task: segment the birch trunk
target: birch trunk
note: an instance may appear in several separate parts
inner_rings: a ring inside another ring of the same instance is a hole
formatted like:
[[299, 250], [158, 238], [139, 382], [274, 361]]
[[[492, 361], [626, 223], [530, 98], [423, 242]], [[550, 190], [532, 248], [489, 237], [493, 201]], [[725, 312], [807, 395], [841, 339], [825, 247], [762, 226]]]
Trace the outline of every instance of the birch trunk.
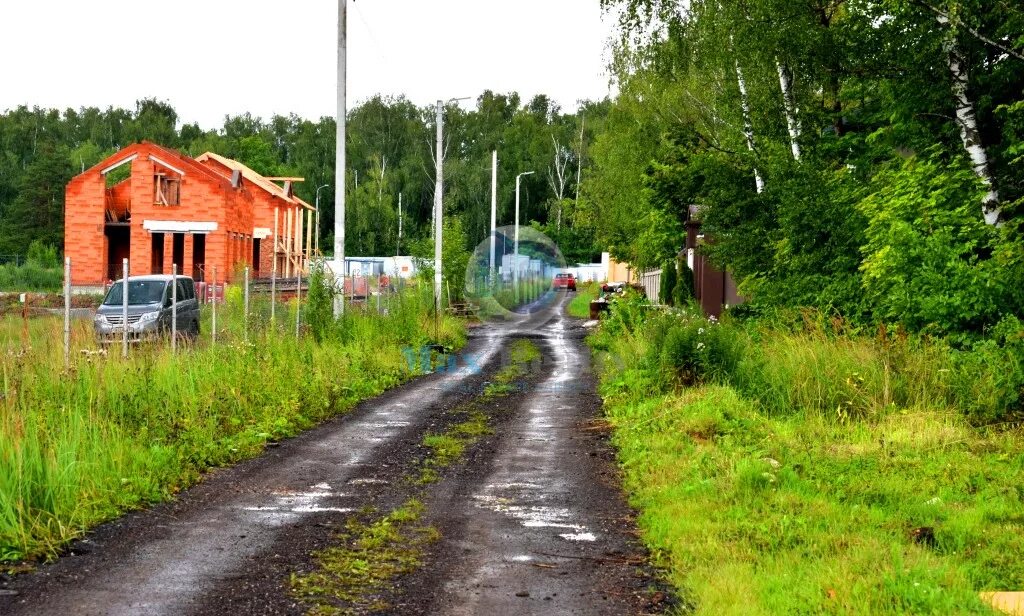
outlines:
[[800, 140], [802, 129], [798, 116], [798, 112], [793, 91], [793, 77], [790, 68], [776, 59], [778, 73], [791, 144], [791, 149], [794, 160], [799, 161], [801, 157]]
[[[744, 132], [748, 149], [753, 153], [756, 148], [756, 144], [750, 108], [749, 97], [741, 66], [737, 58], [735, 65], [737, 80], [741, 97], [741, 105], [743, 116]], [[763, 192], [765, 185], [759, 169], [755, 165], [754, 172], [756, 189], [759, 194]]]
[[580, 184], [581, 182], [582, 166], [584, 142], [585, 116], [581, 116], [580, 145], [578, 154], [577, 179], [575, 190], [575, 205], [578, 209], [579, 203]]
[[[955, 31], [951, 30], [947, 35], [945, 45], [950, 73], [952, 78], [952, 92], [957, 120], [963, 144], [972, 164], [973, 170], [988, 190], [982, 201], [982, 212], [987, 225], [999, 225], [1001, 213], [998, 193], [991, 170], [988, 155], [983, 143], [978, 127], [974, 104], [968, 93], [969, 77], [956, 38]], [[938, 21], [944, 25], [948, 25], [948, 20], [940, 17]]]
[[557, 200], [556, 228], [560, 230], [561, 224], [562, 203], [565, 193], [565, 187], [567, 182], [566, 171], [568, 163], [568, 156], [552, 134], [552, 140], [554, 148], [554, 167], [549, 173], [549, 182]]

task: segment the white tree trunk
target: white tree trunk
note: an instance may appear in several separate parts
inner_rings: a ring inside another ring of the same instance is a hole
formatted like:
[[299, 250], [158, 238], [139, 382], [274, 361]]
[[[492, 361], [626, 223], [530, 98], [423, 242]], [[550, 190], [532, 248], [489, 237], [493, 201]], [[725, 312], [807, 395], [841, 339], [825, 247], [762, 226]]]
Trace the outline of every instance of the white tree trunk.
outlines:
[[784, 105], [791, 145], [791, 149], [794, 160], [799, 161], [801, 157], [800, 140], [802, 129], [799, 118], [793, 90], [793, 77], [790, 68], [776, 59], [777, 67]]
[[554, 166], [549, 172], [549, 182], [557, 200], [557, 205], [556, 228], [560, 229], [561, 225], [561, 219], [562, 201], [564, 198], [567, 179], [566, 172], [569, 161], [568, 154], [560, 145], [552, 134], [552, 138], [554, 149]]
[[[753, 153], [756, 148], [756, 144], [750, 108], [749, 97], [741, 66], [737, 58], [735, 64], [737, 80], [741, 97], [741, 106], [743, 114], [744, 132], [748, 149]], [[754, 172], [756, 189], [759, 194], [763, 192], [765, 185], [759, 169], [755, 165]]]
[[[971, 160], [973, 170], [988, 190], [982, 201], [982, 212], [987, 225], [999, 225], [1001, 212], [998, 193], [991, 170], [988, 155], [981, 138], [978, 128], [974, 104], [968, 93], [969, 77], [956, 38], [955, 31], [951, 30], [947, 33], [945, 45], [952, 82], [952, 93], [954, 101], [956, 117], [964, 147]], [[948, 25], [948, 21], [941, 16], [938, 21], [944, 25]]]
[[580, 138], [578, 156], [578, 162], [575, 192], [575, 205], [578, 209], [582, 169], [584, 142], [585, 116], [581, 116], [581, 123]]

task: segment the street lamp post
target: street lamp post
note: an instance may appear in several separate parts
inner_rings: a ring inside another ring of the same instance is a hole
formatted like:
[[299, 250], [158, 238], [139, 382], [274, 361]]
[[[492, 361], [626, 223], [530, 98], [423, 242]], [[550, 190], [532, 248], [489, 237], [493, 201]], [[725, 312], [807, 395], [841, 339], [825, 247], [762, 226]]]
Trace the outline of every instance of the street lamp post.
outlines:
[[317, 188], [316, 193], [315, 201], [316, 221], [315, 225], [316, 229], [315, 236], [315, 252], [319, 255], [320, 251], [319, 247], [320, 225], [320, 207], [319, 209], [320, 192], [323, 188], [327, 188], [331, 186], [326, 184]]
[[519, 269], [520, 269], [518, 257], [519, 257], [519, 238], [520, 216], [520, 195], [521, 177], [535, 173], [531, 171], [521, 173], [516, 176], [515, 203], [515, 219], [514, 242], [514, 290], [518, 299]]

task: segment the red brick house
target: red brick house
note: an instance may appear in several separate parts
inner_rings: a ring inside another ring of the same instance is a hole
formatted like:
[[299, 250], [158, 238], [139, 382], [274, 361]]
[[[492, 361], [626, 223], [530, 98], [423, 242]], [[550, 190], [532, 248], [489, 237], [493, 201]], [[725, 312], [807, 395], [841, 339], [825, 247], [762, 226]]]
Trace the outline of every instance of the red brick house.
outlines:
[[98, 287], [121, 275], [122, 258], [129, 258], [129, 275], [170, 273], [176, 263], [181, 274], [209, 281], [216, 265], [218, 280], [224, 280], [248, 264], [257, 276], [269, 276], [275, 268], [279, 277], [307, 271], [313, 245], [314, 208], [294, 195], [291, 187], [302, 178], [265, 178], [239, 162], [208, 152], [195, 159], [152, 143], [144, 142], [123, 149], [70, 181], [67, 187], [65, 205], [65, 254], [72, 259], [72, 284], [77, 287]]

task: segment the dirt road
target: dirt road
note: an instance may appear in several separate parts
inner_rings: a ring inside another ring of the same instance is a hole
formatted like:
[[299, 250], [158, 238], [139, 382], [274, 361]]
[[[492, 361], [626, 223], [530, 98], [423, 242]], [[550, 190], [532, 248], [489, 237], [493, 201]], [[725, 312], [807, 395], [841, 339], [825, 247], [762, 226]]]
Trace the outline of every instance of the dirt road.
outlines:
[[[4, 583], [0, 591], [0, 614], [297, 614], [307, 612], [311, 605], [292, 590], [290, 578], [321, 566], [311, 555], [336, 543], [347, 519], [371, 511], [388, 511], [414, 497], [423, 503], [423, 520], [436, 534], [414, 570], [394, 578], [373, 602], [337, 603], [338, 607], [359, 613], [373, 610], [403, 614], [550, 614], [635, 614], [662, 607], [636, 541], [631, 513], [622, 500], [607, 438], [590, 423], [601, 412], [578, 323], [563, 316], [563, 297], [552, 308], [514, 323], [477, 328], [453, 369], [429, 375], [363, 404], [353, 412], [272, 449], [259, 458], [216, 473], [172, 502], [100, 527], [58, 561]], [[453, 414], [469, 405], [487, 417], [491, 432], [472, 442], [459, 462], [440, 469], [439, 476], [428, 483], [410, 480], [424, 464], [423, 435], [443, 433], [454, 422]], [[514, 393], [486, 397], [487, 386], [508, 363], [511, 344], [529, 339], [540, 355], [518, 379]]]

